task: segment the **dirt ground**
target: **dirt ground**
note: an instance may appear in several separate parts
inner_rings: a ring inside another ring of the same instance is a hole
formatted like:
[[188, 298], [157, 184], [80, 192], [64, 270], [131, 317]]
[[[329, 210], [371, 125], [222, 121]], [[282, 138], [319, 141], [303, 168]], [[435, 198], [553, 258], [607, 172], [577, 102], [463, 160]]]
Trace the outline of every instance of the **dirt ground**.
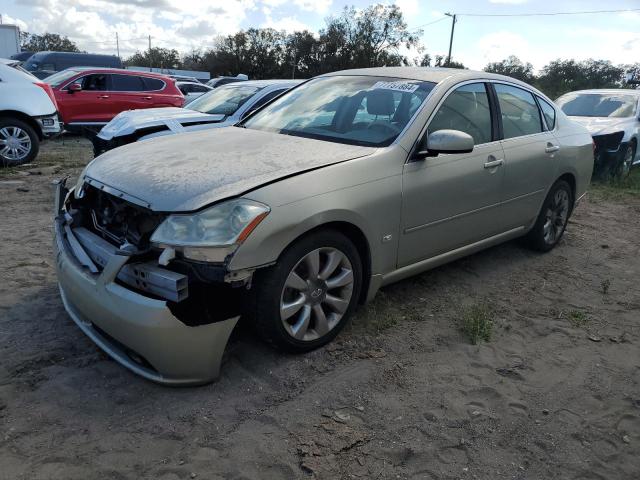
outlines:
[[[74, 138], [46, 143], [31, 176], [12, 169], [0, 174], [0, 391], [0, 479], [286, 479], [290, 478], [551, 479], [640, 479], [640, 196], [610, 197], [597, 190], [578, 206], [560, 246], [547, 255], [532, 253], [514, 241], [383, 289], [373, 303], [363, 308], [334, 343], [310, 354], [294, 356], [277, 353], [242, 331], [230, 345], [220, 381], [205, 387], [174, 389], [159, 386], [135, 376], [101, 353], [64, 312], [57, 288], [51, 248], [52, 179], [68, 174], [74, 177], [91, 156], [88, 143]], [[493, 319], [493, 335], [489, 341], [473, 346], [461, 331], [461, 320], [474, 307], [485, 309]]]

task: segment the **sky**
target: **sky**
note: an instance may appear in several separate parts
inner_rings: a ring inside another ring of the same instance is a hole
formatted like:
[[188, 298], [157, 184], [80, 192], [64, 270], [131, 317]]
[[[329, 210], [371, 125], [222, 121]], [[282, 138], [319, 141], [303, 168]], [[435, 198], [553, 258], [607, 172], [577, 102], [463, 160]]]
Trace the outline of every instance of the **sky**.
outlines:
[[552, 59], [606, 59], [616, 64], [640, 62], [640, 10], [635, 12], [545, 16], [507, 17], [471, 16], [475, 14], [509, 15], [518, 14], [604, 10], [640, 9], [640, 0], [544, 0], [383, 0], [379, 2], [360, 0], [27, 0], [0, 0], [0, 12], [4, 23], [16, 24], [23, 30], [32, 33], [52, 32], [68, 36], [83, 50], [98, 53], [116, 53], [116, 31], [119, 37], [120, 53], [122, 57], [147, 48], [149, 34], [153, 46], [176, 49], [183, 53], [195, 48], [206, 49], [214, 44], [216, 37], [252, 27], [269, 27], [289, 31], [305, 29], [316, 32], [323, 27], [328, 16], [338, 15], [345, 6], [352, 5], [359, 9], [375, 3], [396, 3], [401, 9], [410, 30], [423, 28], [421, 41], [424, 51], [404, 51], [411, 58], [418, 58], [421, 53], [446, 54], [448, 50], [451, 20], [444, 12], [459, 13], [453, 45], [453, 59], [475, 69], [482, 69], [488, 62], [498, 61], [512, 55], [532, 63], [537, 71]]

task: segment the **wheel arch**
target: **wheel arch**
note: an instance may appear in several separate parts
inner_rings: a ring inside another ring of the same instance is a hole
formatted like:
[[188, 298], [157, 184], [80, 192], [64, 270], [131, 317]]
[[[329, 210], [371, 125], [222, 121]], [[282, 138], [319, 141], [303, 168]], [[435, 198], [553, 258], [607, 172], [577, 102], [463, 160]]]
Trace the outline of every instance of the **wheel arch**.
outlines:
[[15, 110], [0, 110], [0, 118], [16, 118], [26, 123], [33, 128], [37, 135], [39, 140], [42, 141], [44, 137], [40, 126], [35, 119], [28, 115], [22, 112]]
[[360, 293], [359, 303], [364, 303], [366, 299], [370, 283], [372, 269], [371, 260], [371, 248], [366, 236], [362, 230], [355, 224], [347, 221], [338, 220], [331, 221], [317, 225], [296, 237], [283, 250], [280, 255], [282, 255], [286, 249], [301, 239], [320, 231], [331, 230], [336, 231], [346, 236], [355, 246], [360, 256], [363, 271], [362, 286]]

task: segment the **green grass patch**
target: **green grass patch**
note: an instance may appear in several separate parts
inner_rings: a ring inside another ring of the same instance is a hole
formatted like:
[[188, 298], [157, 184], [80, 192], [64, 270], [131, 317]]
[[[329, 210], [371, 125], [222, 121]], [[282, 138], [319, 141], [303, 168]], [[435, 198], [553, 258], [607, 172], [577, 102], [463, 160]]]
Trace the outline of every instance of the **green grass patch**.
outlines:
[[572, 310], [568, 312], [568, 319], [571, 324], [575, 327], [582, 327], [586, 325], [589, 321], [588, 317], [586, 313], [578, 310]]
[[629, 175], [625, 177], [617, 177], [604, 181], [594, 181], [589, 191], [594, 197], [606, 200], [623, 200], [629, 197], [640, 197], [640, 168], [636, 168], [631, 171]]
[[492, 313], [490, 308], [485, 305], [474, 305], [464, 309], [462, 316], [462, 330], [465, 336], [467, 337], [471, 344], [476, 345], [481, 341], [490, 342], [492, 335], [494, 322]]

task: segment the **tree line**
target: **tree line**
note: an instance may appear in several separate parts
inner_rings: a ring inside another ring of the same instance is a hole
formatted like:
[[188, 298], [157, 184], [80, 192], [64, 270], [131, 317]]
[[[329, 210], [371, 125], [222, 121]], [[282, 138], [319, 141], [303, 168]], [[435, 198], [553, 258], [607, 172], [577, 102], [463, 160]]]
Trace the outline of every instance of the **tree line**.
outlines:
[[[213, 76], [245, 74], [254, 79], [277, 78], [305, 78], [342, 69], [384, 66], [404, 66], [413, 65], [458, 68], [467, 68], [462, 64], [441, 55], [431, 56], [420, 42], [423, 31], [409, 29], [398, 6], [377, 4], [360, 11], [346, 6], [339, 15], [328, 17], [323, 28], [315, 34], [307, 30], [288, 33], [270, 28], [252, 28], [217, 38], [213, 47], [205, 50], [197, 49], [182, 55], [177, 50], [157, 47], [137, 52], [124, 60], [125, 65], [150, 66], [164, 68], [209, 71]], [[606, 60], [555, 60], [546, 65], [536, 74], [531, 64], [523, 62], [514, 55], [504, 60], [488, 64], [483, 70], [513, 77], [534, 85], [553, 99], [568, 91], [590, 88], [612, 88], [624, 86], [624, 76], [631, 71], [640, 76], [640, 63], [629, 65], [615, 65]], [[55, 34], [33, 35], [26, 34], [23, 39], [23, 50], [39, 51], [44, 50], [79, 51], [77, 45], [67, 38]], [[417, 58], [409, 58], [401, 52], [415, 50], [421, 55]]]

